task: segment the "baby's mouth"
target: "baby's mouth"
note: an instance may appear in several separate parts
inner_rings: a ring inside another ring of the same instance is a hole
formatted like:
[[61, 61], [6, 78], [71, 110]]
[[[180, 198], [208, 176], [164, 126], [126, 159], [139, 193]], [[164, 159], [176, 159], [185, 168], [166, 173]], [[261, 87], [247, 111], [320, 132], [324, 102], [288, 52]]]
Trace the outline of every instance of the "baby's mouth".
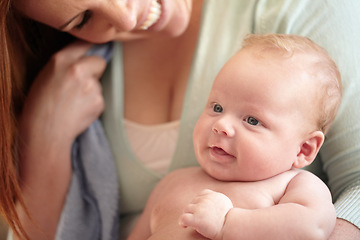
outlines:
[[234, 156], [226, 152], [226, 151], [219, 147], [214, 147], [216, 146], [212, 147], [211, 148], [211, 149], [213, 152], [214, 153], [221, 156], [234, 157]]
[[160, 5], [159, 0], [153, 0], [151, 3], [150, 10], [146, 20], [144, 22], [140, 27], [140, 29], [145, 30], [146, 30], [153, 25], [158, 21], [160, 17], [162, 12], [161, 7], [161, 3]]

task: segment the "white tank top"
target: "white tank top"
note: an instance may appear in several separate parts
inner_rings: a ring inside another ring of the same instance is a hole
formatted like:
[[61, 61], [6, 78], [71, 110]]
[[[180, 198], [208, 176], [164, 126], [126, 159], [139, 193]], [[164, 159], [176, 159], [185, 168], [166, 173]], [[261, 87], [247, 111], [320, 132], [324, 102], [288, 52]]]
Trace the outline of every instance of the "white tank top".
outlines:
[[131, 146], [133, 152], [139, 161], [146, 167], [151, 170], [160, 174], [164, 175], [167, 171], [171, 162], [175, 149], [177, 141], [179, 130], [179, 121], [175, 121], [167, 123], [155, 125], [145, 125], [130, 121], [125, 119], [125, 127], [129, 142]]

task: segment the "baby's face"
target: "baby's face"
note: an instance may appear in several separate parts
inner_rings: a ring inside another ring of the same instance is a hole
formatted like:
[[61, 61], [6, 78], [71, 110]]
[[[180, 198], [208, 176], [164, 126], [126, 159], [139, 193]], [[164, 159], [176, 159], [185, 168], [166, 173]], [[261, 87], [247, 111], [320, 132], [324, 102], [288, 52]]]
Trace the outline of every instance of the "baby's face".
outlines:
[[296, 158], [299, 153], [301, 144], [304, 139], [304, 129], [310, 128], [303, 105], [309, 101], [305, 98], [308, 92], [304, 83], [308, 76], [302, 72], [300, 65], [291, 59], [282, 59], [278, 57], [269, 57], [259, 58], [255, 57], [250, 50], [241, 50], [221, 70], [215, 81], [206, 106], [194, 129], [194, 142], [195, 152], [200, 164], [206, 172], [215, 178], [225, 181], [253, 181], [265, 179], [291, 169]]

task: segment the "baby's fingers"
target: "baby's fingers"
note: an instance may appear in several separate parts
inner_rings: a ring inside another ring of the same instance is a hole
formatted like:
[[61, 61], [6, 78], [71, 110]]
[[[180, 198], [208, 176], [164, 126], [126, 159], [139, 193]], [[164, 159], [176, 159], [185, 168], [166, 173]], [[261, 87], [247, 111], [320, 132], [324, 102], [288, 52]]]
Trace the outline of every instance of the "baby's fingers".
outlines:
[[184, 208], [183, 213], [188, 213], [193, 214], [195, 213], [198, 206], [196, 205], [198, 204], [189, 203], [191, 204], [189, 204]]
[[190, 227], [194, 227], [194, 219], [195, 219], [193, 214], [191, 213], [183, 213], [179, 218], [179, 222], [178, 222], [181, 227], [185, 228]]
[[194, 215], [196, 211], [197, 207], [196, 204], [192, 204], [190, 203], [184, 208], [183, 213], [180, 217], [179, 220], [179, 225], [183, 227], [194, 227], [194, 222], [196, 218]]
[[191, 227], [197, 230], [199, 226], [200, 226], [205, 223], [206, 213], [207, 212], [201, 204], [188, 204], [184, 209], [182, 214], [179, 219], [179, 225], [183, 227]]
[[184, 213], [180, 216], [179, 221], [179, 225], [184, 228], [191, 228], [195, 230], [197, 232], [205, 237], [210, 239], [214, 239], [214, 238], [221, 229], [222, 225], [218, 226], [215, 224], [214, 226], [214, 221], [201, 217], [200, 218], [196, 215], [191, 213]]

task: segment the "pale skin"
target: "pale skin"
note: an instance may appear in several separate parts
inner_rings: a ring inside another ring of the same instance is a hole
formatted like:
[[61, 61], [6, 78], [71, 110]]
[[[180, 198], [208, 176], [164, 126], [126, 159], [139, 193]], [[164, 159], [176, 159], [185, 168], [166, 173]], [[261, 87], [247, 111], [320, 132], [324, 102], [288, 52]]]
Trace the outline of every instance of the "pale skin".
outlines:
[[[172, 239], [195, 239], [203, 237], [209, 239], [328, 239], [335, 225], [336, 215], [329, 190], [323, 182], [311, 173], [299, 169], [312, 163], [325, 138], [321, 131], [316, 130], [310, 109], [316, 98], [309, 97], [317, 93], [314, 81], [306, 70], [315, 57], [310, 54], [295, 53], [291, 58], [263, 54], [261, 59], [254, 54], [258, 48], [252, 47], [248, 49], [242, 49], [223, 67], [215, 81], [207, 104], [194, 129], [194, 149], [201, 168], [196, 167], [188, 169], [178, 170], [163, 180], [155, 190], [148, 203], [142, 216], [129, 239], [164, 239], [167, 233], [172, 232]], [[304, 108], [298, 108], [300, 100]]]
[[[28, 17], [58, 29], [70, 20], [74, 19], [63, 30], [89, 42], [99, 43], [111, 40], [124, 41], [125, 83], [126, 91], [125, 98], [125, 117], [136, 122], [147, 124], [157, 124], [179, 119], [186, 85], [197, 37], [202, 4], [201, 0], [192, 1], [176, 0], [168, 1], [168, 17], [158, 29], [138, 30], [150, 0], [134, 0], [125, 5], [123, 1], [85, 0], [78, 1], [66, 0], [14, 0], [15, 5]], [[94, 57], [86, 58], [82, 57], [90, 45], [76, 43], [65, 48], [55, 55], [35, 81], [36, 86], [42, 83], [50, 83], [40, 89], [32, 88], [25, 107], [21, 129], [26, 145], [21, 150], [26, 158], [21, 162], [29, 162], [21, 166], [21, 175], [24, 190], [23, 194], [33, 219], [31, 222], [19, 208], [19, 212], [26, 231], [32, 239], [53, 239], [71, 176], [70, 157], [70, 146], [76, 135], [89, 126], [90, 122], [94, 121], [104, 109], [100, 86], [97, 82], [99, 77], [78, 76], [72, 69], [80, 67], [93, 76], [100, 76], [106, 65], [102, 59]], [[52, 109], [56, 114], [58, 121], [51, 122], [42, 117], [48, 113], [48, 102], [79, 102], [78, 108], [61, 107]], [[75, 79], [79, 79], [73, 83], [80, 89], [88, 89], [89, 84], [93, 87], [92, 101], [87, 96], [73, 92], [67, 92], [67, 84]], [[87, 9], [92, 9], [97, 20], [91, 21], [80, 30], [76, 29], [76, 25], [80, 24]], [[137, 85], [159, 80], [163, 87], [145, 91]], [[360, 234], [359, 230], [349, 223], [336, 225], [342, 229], [349, 228], [354, 230], [344, 232]], [[162, 63], [169, 58], [177, 60], [167, 61], [168, 71], [163, 71]], [[58, 68], [63, 72], [62, 81], [57, 80]], [[64, 129], [74, 129], [66, 134], [68, 138], [61, 137]], [[142, 58], [143, 52], [148, 52], [149, 58]], [[345, 239], [343, 233], [334, 239]], [[175, 56], [173, 49], [181, 49]], [[68, 121], [68, 116], [72, 116], [72, 121]], [[44, 148], [45, 143], [52, 146]], [[51, 67], [56, 61], [56, 68]], [[92, 83], [86, 83], [90, 78]], [[54, 191], [49, 195], [49, 189]], [[67, 61], [58, 61], [59, 58]], [[134, 79], [141, 81], [136, 83]]]
[[[304, 171], [292, 170], [268, 180], [248, 183], [242, 182], [222, 182], [211, 177], [198, 167], [178, 170], [167, 176], [156, 188], [150, 198], [142, 216], [128, 239], [168, 239], [170, 235], [172, 239], [283, 239], [291, 239], [289, 235], [297, 239], [325, 239], [324, 236], [329, 235], [335, 222], [335, 212], [331, 202], [331, 197], [327, 188], [316, 176]], [[299, 194], [306, 194], [300, 199]], [[225, 220], [225, 224], [222, 229], [218, 227], [223, 225]]]

